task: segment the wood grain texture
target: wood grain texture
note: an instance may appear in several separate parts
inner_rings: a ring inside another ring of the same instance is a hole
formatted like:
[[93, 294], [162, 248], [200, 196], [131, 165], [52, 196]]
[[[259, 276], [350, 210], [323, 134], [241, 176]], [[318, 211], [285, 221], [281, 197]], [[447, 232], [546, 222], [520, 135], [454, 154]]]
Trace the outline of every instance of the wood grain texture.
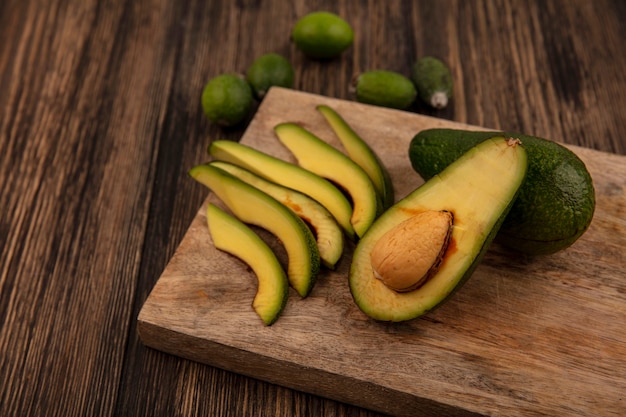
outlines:
[[[0, 244], [0, 416], [83, 416], [87, 415], [170, 416], [375, 416], [379, 414], [164, 354], [141, 345], [135, 328], [140, 309], [205, 198], [205, 191], [186, 176], [186, 169], [203, 160], [207, 144], [216, 138], [240, 139], [247, 125], [225, 131], [207, 122], [199, 106], [200, 91], [209, 78], [226, 71], [242, 71], [261, 53], [277, 51], [291, 59], [296, 71], [296, 89], [350, 100], [349, 83], [355, 73], [377, 67], [405, 72], [416, 57], [431, 53], [449, 61], [455, 77], [455, 98], [450, 108], [436, 113], [417, 104], [410, 110], [458, 122], [537, 134], [562, 142], [626, 155], [626, 82], [624, 53], [626, 9], [622, 0], [552, 0], [429, 1], [303, 0], [174, 1], [154, 0], [5, 0], [0, 2]], [[323, 9], [343, 14], [355, 29], [356, 44], [337, 60], [322, 63], [305, 59], [287, 39], [292, 23], [306, 12]]]
[[[626, 158], [600, 152], [574, 148], [588, 165], [597, 189], [598, 206], [590, 230], [568, 250], [550, 257], [527, 259], [495, 247], [464, 289], [447, 304], [419, 320], [400, 324], [380, 324], [365, 317], [352, 301], [346, 281], [352, 252], [349, 246], [336, 271], [323, 271], [311, 295], [303, 300], [292, 291], [284, 314], [271, 328], [264, 327], [249, 306], [256, 290], [254, 274], [239, 260], [213, 248], [203, 206], [139, 315], [140, 334], [147, 345], [164, 351], [282, 385], [399, 416], [470, 413], [507, 415], [616, 414], [624, 410], [626, 355], [626, 311], [625, 258], [620, 249], [626, 244], [626, 224], [623, 219], [626, 205]], [[295, 159], [274, 135], [273, 127], [282, 122], [296, 122], [341, 149], [340, 144], [314, 107], [325, 103], [337, 109], [379, 155], [390, 172], [398, 199], [424, 182], [412, 171], [406, 150], [415, 132], [432, 127], [462, 128], [466, 125], [283, 89], [271, 89], [240, 142], [294, 163]], [[220, 204], [212, 195], [210, 201]]]

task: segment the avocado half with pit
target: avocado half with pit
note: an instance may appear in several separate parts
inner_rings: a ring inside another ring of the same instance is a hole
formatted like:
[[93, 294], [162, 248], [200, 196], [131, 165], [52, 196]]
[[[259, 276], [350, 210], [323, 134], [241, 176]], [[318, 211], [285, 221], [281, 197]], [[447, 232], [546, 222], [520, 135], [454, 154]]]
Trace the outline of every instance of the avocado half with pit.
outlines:
[[349, 284], [354, 301], [365, 314], [379, 321], [406, 321], [420, 316], [440, 305], [469, 278], [483, 257], [512, 204], [525, 177], [527, 169], [526, 153], [519, 140], [494, 137], [471, 149], [443, 171], [419, 187], [386, 211], [372, 226], [355, 248], [349, 276]]
[[413, 169], [426, 181], [439, 172], [472, 147], [495, 135], [517, 138], [523, 143], [528, 155], [528, 171], [525, 181], [513, 206], [502, 226], [496, 239], [501, 244], [518, 253], [529, 255], [550, 255], [570, 247], [587, 231], [593, 219], [596, 203], [593, 180], [583, 161], [571, 150], [556, 142], [543, 138], [511, 132], [472, 131], [443, 128], [433, 128], [420, 131], [411, 141], [409, 149], [409, 156]]
[[256, 294], [252, 303], [252, 307], [265, 324], [269, 326], [279, 318], [287, 302], [289, 285], [285, 271], [273, 251], [251, 228], [223, 210], [210, 203], [207, 208], [207, 223], [215, 247], [236, 257], [243, 261], [254, 271], [258, 282]]

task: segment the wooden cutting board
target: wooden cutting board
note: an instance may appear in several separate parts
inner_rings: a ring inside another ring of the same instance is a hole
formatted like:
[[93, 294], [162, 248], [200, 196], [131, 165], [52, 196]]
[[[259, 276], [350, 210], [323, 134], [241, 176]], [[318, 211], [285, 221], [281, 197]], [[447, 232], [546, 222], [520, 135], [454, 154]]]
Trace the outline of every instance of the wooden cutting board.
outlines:
[[[503, 416], [574, 415], [605, 416], [626, 414], [626, 157], [571, 146], [587, 165], [597, 190], [597, 209], [589, 231], [567, 251], [533, 260], [508, 251], [494, 244], [474, 275], [452, 299], [438, 309], [412, 322], [393, 324], [375, 322], [364, 315], [353, 302], [346, 282], [353, 248], [349, 245], [335, 272], [323, 271], [310, 297], [301, 300], [292, 289], [286, 309], [276, 324], [266, 328], [250, 307], [256, 288], [256, 279], [241, 261], [214, 249], [206, 224], [205, 201], [175, 254], [146, 301], [138, 317], [139, 334], [144, 344], [162, 351], [299, 390], [397, 416], [486, 414]], [[315, 106], [323, 103], [334, 107], [376, 151], [390, 171], [398, 199], [424, 182], [411, 170], [407, 152], [410, 139], [420, 130], [433, 127], [478, 128], [415, 114], [276, 88], [268, 94], [240, 142], [285, 159], [295, 161], [275, 137], [271, 128], [282, 121], [298, 122], [332, 144], [340, 146]]]

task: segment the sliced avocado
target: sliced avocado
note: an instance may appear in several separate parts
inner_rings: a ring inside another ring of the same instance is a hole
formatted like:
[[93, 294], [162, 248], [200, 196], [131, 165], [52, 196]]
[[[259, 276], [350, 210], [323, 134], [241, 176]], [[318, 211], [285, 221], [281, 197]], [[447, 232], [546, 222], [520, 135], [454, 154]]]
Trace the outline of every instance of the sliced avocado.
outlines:
[[332, 107], [321, 105], [316, 108], [325, 118], [343, 145], [347, 152], [348, 156], [368, 174], [382, 200], [383, 209], [386, 209], [394, 203], [394, 191], [390, 176], [384, 165], [373, 150]]
[[328, 181], [321, 177], [296, 165], [267, 154], [248, 146], [236, 142], [224, 140], [219, 140], [211, 143], [208, 150], [209, 154], [215, 159], [231, 163], [244, 168], [270, 181], [299, 191], [309, 196], [320, 203], [331, 213], [350, 239], [354, 239], [355, 232], [350, 220], [352, 216], [352, 207], [349, 201], [338, 188]]
[[353, 212], [350, 220], [358, 237], [362, 237], [376, 218], [382, 211], [382, 207], [379, 201], [373, 184], [363, 169], [361, 168], [348, 157], [304, 128], [294, 123], [281, 123], [274, 128], [279, 140], [293, 153], [301, 167], [335, 183], [350, 195], [353, 205]]
[[284, 309], [288, 298], [288, 290], [289, 286], [286, 274], [275, 254], [267, 244], [249, 227], [213, 204], [209, 204], [207, 208], [207, 222], [213, 242], [216, 248], [237, 257], [249, 265], [256, 275], [258, 282], [257, 292], [252, 303], [253, 308], [266, 325], [271, 325], [277, 320]]
[[207, 164], [202, 164], [192, 168], [189, 173], [194, 179], [212, 190], [215, 194], [233, 213], [242, 222], [255, 225], [267, 230], [276, 236], [284, 245], [288, 258], [287, 276], [290, 284], [302, 297], [306, 297], [314, 286], [320, 267], [320, 259], [314, 236], [308, 226], [287, 207], [265, 193], [218, 168]]
[[255, 187], [271, 196], [289, 208], [313, 229], [322, 263], [328, 268], [333, 269], [343, 253], [344, 241], [343, 232], [330, 212], [317, 202], [305, 194], [266, 180], [243, 168], [223, 161], [214, 161], [209, 164], [228, 172], [243, 181]]
[[[473, 148], [439, 174], [416, 189], [385, 212], [372, 226], [356, 247], [349, 276], [350, 289], [357, 306], [369, 316], [379, 321], [403, 321], [415, 318], [433, 309], [442, 303], [468, 279], [482, 258], [511, 206], [524, 179], [527, 167], [526, 152], [517, 140], [498, 137], [486, 141]], [[403, 285], [395, 288], [388, 283], [394, 281]], [[450, 221], [451, 229], [446, 230], [446, 221]], [[430, 259], [425, 265], [424, 259]]]

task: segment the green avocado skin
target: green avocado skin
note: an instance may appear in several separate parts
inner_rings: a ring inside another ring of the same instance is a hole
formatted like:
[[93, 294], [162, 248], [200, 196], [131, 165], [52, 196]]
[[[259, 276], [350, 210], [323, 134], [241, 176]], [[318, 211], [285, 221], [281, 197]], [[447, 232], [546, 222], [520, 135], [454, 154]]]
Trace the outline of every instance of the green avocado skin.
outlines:
[[415, 135], [409, 146], [409, 159], [414, 170], [425, 180], [432, 178], [475, 145], [489, 138], [500, 135], [519, 139], [528, 153], [528, 172], [512, 208], [504, 220], [496, 239], [501, 244], [520, 253], [531, 255], [549, 255], [565, 249], [573, 244], [588, 228], [592, 220], [595, 209], [595, 192], [592, 179], [584, 163], [570, 150], [555, 142], [545, 139], [513, 132], [468, 131], [464, 130], [439, 128], [424, 130]]

